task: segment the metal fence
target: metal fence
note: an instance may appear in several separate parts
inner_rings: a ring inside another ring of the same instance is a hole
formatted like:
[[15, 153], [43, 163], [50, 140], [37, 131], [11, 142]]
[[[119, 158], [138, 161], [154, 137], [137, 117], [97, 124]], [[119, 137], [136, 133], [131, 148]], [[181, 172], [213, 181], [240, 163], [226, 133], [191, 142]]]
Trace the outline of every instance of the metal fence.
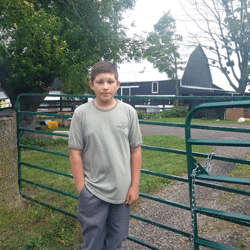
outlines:
[[[250, 186], [250, 178], [239, 178], [235, 177], [214, 175], [210, 174], [211, 160], [214, 159], [219, 159], [227, 162], [229, 159], [212, 155], [209, 156], [206, 166], [201, 166], [196, 160], [192, 151], [192, 145], [206, 145], [215, 146], [238, 147], [250, 147], [250, 140], [235, 140], [227, 139], [229, 140], [207, 139], [193, 139], [191, 135], [191, 121], [194, 114], [201, 109], [222, 108], [244, 108], [250, 106], [250, 101], [238, 101], [234, 102], [230, 101], [230, 102], [203, 104], [197, 106], [190, 111], [187, 117], [185, 126], [186, 136], [186, 145], [188, 169], [189, 188], [190, 204], [193, 230], [192, 231], [191, 239], [195, 249], [199, 249], [200, 245], [217, 249], [233, 249], [233, 247], [226, 246], [210, 240], [199, 237], [197, 218], [197, 214], [202, 214], [222, 220], [250, 227], [250, 216], [245, 214], [240, 214], [202, 207], [196, 205], [195, 192], [195, 185], [197, 189], [199, 185], [247, 196], [250, 196], [250, 192], [247, 190], [224, 186], [219, 185], [216, 183], [225, 183], [245, 185]], [[250, 133], [250, 129], [234, 129], [234, 131]], [[230, 159], [233, 162], [238, 162], [240, 159]], [[227, 131], [233, 131], [227, 128]], [[247, 162], [241, 162], [243, 163], [250, 164]]]
[[[223, 131], [250, 133], [250, 129], [200, 125], [191, 125], [191, 121], [194, 113], [202, 109], [208, 109], [222, 107], [226, 108], [243, 107], [250, 107], [250, 100], [240, 101], [236, 100], [249, 99], [249, 97], [224, 97], [167, 97], [166, 100], [173, 99], [185, 100], [189, 99], [206, 100], [218, 100], [223, 101], [218, 103], [201, 104], [190, 111], [185, 124], [181, 124], [161, 122], [140, 121], [141, 124], [163, 126], [184, 127], [186, 134], [186, 151], [181, 150], [143, 145], [142, 148], [148, 150], [152, 150], [183, 155], [187, 155], [188, 169], [188, 178], [141, 169], [142, 173], [150, 175], [188, 183], [189, 187], [190, 205], [183, 204], [153, 196], [145, 193], [139, 193], [141, 197], [189, 211], [192, 219], [192, 227], [189, 232], [133, 214], [129, 215], [135, 219], [181, 235], [189, 238], [192, 242], [195, 249], [199, 249], [199, 245], [210, 247], [217, 249], [236, 249], [198, 236], [197, 215], [199, 213], [240, 224], [246, 226], [250, 226], [250, 216], [246, 215], [230, 213], [223, 211], [213, 210], [200, 207], [195, 205], [195, 186], [203, 186], [240, 194], [249, 196], [250, 192], [248, 191], [216, 184], [212, 182], [219, 182], [234, 183], [246, 185], [250, 185], [250, 179], [216, 176], [210, 175], [207, 170], [196, 161], [195, 157], [205, 158], [243, 164], [250, 164], [249, 160], [198, 153], [192, 151], [192, 145], [212, 145], [237, 146], [250, 147], [250, 141], [222, 141], [198, 139], [192, 139], [191, 134], [191, 129], [199, 129]], [[23, 166], [48, 172], [52, 174], [61, 175], [70, 178], [74, 177], [70, 174], [65, 173], [41, 166], [38, 166], [22, 161], [21, 152], [24, 149], [34, 150], [49, 154], [58, 155], [64, 157], [70, 157], [65, 153], [56, 152], [35, 147], [22, 145], [21, 138], [23, 132], [36, 133], [52, 136], [69, 137], [65, 134], [55, 133], [21, 127], [21, 115], [42, 115], [50, 117], [57, 117], [70, 118], [70, 115], [59, 113], [41, 113], [25, 111], [20, 110], [20, 103], [25, 96], [35, 96], [38, 94], [21, 94], [18, 99], [17, 111], [18, 131], [18, 150], [19, 182], [20, 192], [23, 197], [70, 216], [76, 218], [75, 214], [47, 203], [41, 200], [38, 200], [24, 193], [22, 187], [25, 182], [75, 199], [79, 199], [77, 195], [46, 185], [29, 180], [22, 177]], [[162, 248], [128, 235], [128, 239], [139, 244], [147, 247], [150, 249], [160, 249]], [[139, 98], [152, 99], [152, 97], [132, 97], [120, 96], [119, 98]], [[72, 95], [65, 95], [62, 97], [71, 98], [77, 97]], [[92, 96], [79, 96], [88, 98]], [[223, 102], [226, 100], [230, 100], [230, 102]], [[61, 95], [51, 95], [55, 97]]]
[[58, 96], [50, 95], [51, 97], [51, 99], [47, 100], [45, 99], [41, 104], [38, 109], [39, 112], [47, 112], [51, 113], [60, 112], [73, 112], [76, 107], [86, 102], [87, 102], [87, 98], [77, 97], [79, 98], [72, 97], [68, 97]]

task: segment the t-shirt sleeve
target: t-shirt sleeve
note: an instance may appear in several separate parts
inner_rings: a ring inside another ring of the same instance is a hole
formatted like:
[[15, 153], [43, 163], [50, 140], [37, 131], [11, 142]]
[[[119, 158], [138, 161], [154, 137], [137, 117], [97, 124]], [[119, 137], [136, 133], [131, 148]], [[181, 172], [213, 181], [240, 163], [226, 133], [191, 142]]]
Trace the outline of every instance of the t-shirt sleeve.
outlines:
[[84, 130], [83, 126], [84, 126], [83, 122], [83, 118], [80, 114], [77, 109], [76, 109], [73, 115], [70, 126], [69, 134], [68, 147], [71, 149], [83, 150], [84, 146], [84, 137], [83, 132], [84, 134]]
[[131, 121], [129, 133], [129, 138], [130, 148], [134, 148], [138, 147], [142, 145], [142, 137], [140, 128], [139, 124], [138, 117], [136, 110], [133, 109], [131, 113]]

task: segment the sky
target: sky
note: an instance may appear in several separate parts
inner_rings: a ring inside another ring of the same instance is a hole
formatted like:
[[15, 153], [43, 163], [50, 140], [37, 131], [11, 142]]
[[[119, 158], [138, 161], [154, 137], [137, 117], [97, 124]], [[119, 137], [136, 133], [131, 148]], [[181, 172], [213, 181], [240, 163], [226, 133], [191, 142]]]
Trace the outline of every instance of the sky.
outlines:
[[[128, 28], [127, 35], [131, 37], [135, 34], [142, 35], [146, 32], [153, 31], [154, 24], [156, 24], [162, 15], [166, 12], [170, 11], [172, 16], [175, 18], [176, 22], [177, 29], [177, 33], [183, 35], [183, 40], [185, 43], [185, 37], [187, 37], [190, 30], [195, 29], [195, 24], [187, 18], [183, 7], [190, 12], [192, 8], [188, 3], [187, 0], [137, 0], [136, 4], [133, 10], [128, 11], [124, 14], [124, 18], [123, 22]], [[152, 64], [145, 60], [140, 63], [124, 63], [119, 66], [119, 77], [121, 82], [138, 81], [151, 81], [164, 80], [169, 79], [165, 73], [159, 73], [157, 69], [154, 69]], [[218, 86], [228, 90], [233, 90], [228, 85], [226, 78], [219, 71], [215, 69], [210, 67], [214, 84]], [[195, 47], [186, 46], [182, 46], [180, 50], [183, 59], [187, 62], [190, 55], [195, 48]], [[179, 77], [180, 79], [184, 73], [180, 71]]]

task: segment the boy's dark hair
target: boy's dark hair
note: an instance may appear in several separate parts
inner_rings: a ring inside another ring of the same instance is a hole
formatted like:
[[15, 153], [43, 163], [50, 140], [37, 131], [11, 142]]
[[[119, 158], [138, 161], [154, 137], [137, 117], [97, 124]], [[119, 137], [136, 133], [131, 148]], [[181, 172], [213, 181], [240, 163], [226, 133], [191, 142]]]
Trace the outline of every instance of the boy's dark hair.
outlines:
[[117, 81], [118, 81], [118, 73], [117, 66], [108, 61], [100, 61], [93, 65], [93, 66], [91, 70], [91, 81], [93, 82], [96, 76], [101, 73], [113, 73]]

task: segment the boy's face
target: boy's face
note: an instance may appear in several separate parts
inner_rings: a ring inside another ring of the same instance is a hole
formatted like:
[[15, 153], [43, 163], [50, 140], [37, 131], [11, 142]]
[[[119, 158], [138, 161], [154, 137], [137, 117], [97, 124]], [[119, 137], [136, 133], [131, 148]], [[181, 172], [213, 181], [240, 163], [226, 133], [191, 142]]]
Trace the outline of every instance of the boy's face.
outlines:
[[120, 82], [116, 80], [116, 79], [113, 73], [99, 73], [95, 78], [93, 82], [91, 80], [89, 83], [91, 89], [95, 92], [97, 100], [98, 100], [100, 104], [106, 105], [111, 103], [113, 100], [114, 96], [120, 85]]

